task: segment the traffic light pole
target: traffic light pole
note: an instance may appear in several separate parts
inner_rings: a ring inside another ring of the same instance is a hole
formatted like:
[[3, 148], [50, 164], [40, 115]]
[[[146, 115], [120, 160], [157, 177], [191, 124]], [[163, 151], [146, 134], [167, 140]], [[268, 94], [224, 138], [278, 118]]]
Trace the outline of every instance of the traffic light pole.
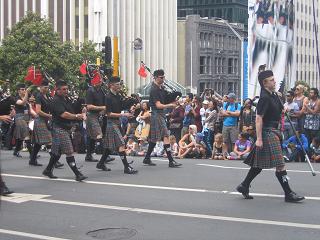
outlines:
[[113, 16], [114, 14], [113, 20], [114, 18], [113, 25], [113, 30], [114, 34], [113, 41], [113, 76], [119, 76], [119, 60], [118, 41], [118, 33], [117, 35], [118, 29], [118, 1], [113, 1]]

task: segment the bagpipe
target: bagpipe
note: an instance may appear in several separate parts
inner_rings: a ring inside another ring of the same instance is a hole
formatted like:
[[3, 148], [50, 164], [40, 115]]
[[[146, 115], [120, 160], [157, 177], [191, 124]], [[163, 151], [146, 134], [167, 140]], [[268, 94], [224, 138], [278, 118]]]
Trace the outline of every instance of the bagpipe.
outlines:
[[[84, 75], [86, 75], [86, 80], [88, 87], [92, 86], [92, 85], [97, 83], [102, 82], [101, 89], [105, 96], [110, 92], [109, 84], [109, 80], [112, 76], [110, 71], [105, 71], [99, 66], [101, 65], [93, 64], [88, 63], [88, 65], [86, 61], [81, 65], [80, 70], [80, 72]], [[125, 88], [123, 81], [121, 81], [121, 89], [118, 94], [121, 96], [121, 101], [124, 109], [128, 110], [133, 106], [139, 103], [140, 99], [137, 97], [128, 96], [126, 91]]]
[[[177, 101], [181, 96], [182, 98], [182, 93], [173, 87], [168, 84], [165, 79], [163, 85], [166, 95], [164, 104], [168, 104]], [[142, 60], [141, 63], [146, 70], [154, 77], [154, 76], [149, 67], [148, 68]]]

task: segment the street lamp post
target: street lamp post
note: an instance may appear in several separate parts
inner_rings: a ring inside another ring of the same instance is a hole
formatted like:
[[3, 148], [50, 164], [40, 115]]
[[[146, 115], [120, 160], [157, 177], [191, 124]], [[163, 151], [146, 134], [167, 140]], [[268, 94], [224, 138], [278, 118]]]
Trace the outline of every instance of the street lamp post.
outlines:
[[240, 85], [240, 89], [241, 93], [240, 94], [241, 102], [243, 102], [244, 94], [244, 51], [243, 53], [244, 45], [244, 37], [243, 37], [229, 24], [228, 20], [227, 20], [220, 18], [216, 18], [216, 19], [221, 21], [226, 24], [229, 28], [236, 36], [241, 42], [241, 76], [240, 81], [241, 81]]

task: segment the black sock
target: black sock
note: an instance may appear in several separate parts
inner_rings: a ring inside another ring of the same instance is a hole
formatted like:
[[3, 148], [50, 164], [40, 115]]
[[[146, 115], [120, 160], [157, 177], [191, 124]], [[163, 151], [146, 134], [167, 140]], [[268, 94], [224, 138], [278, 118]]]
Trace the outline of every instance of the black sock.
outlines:
[[107, 149], [104, 149], [103, 153], [99, 161], [99, 164], [104, 164], [105, 160], [106, 160], [110, 153], [111, 152]]
[[60, 156], [57, 156], [53, 154], [52, 153], [48, 164], [45, 170], [48, 171], [52, 172], [51, 171], [53, 170], [54, 166], [55, 163], [59, 160]]
[[32, 151], [32, 149], [31, 140], [25, 140], [26, 146], [31, 157], [32, 154], [33, 149]]
[[261, 168], [257, 168], [251, 167], [246, 177], [242, 183], [242, 185], [243, 185], [248, 188], [249, 188], [250, 184], [253, 180], [262, 170]]
[[170, 144], [164, 144], [164, 149], [167, 155], [168, 160], [170, 161], [168, 162], [173, 162], [174, 160], [172, 156], [171, 151]]
[[74, 156], [69, 156], [71, 157], [66, 157], [66, 160], [69, 166], [74, 173], [76, 175], [80, 174], [80, 173], [76, 165], [75, 159]]
[[30, 162], [36, 162], [37, 160], [37, 156], [41, 148], [41, 145], [36, 143], [34, 145], [30, 159]]
[[124, 166], [124, 167], [128, 167], [129, 165], [128, 161], [127, 163], [126, 153], [124, 150], [123, 152], [119, 152], [119, 155], [121, 159]]
[[17, 141], [16, 139], [16, 146], [14, 152], [17, 153], [22, 149], [23, 140], [18, 139]]
[[275, 173], [277, 178], [283, 189], [285, 193], [285, 195], [287, 195], [292, 192], [292, 191], [289, 185], [287, 174], [286, 170], [278, 172]]
[[149, 144], [147, 152], [145, 158], [150, 158], [151, 154], [154, 149], [154, 148], [156, 145], [156, 143], [150, 142], [149, 143]]

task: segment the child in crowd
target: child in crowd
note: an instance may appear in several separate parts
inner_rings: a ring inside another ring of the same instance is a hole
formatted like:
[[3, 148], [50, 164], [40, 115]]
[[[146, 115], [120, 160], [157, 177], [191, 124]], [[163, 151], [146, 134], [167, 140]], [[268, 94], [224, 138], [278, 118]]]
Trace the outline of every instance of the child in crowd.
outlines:
[[312, 161], [320, 163], [320, 137], [318, 136], [319, 137], [314, 137], [310, 146], [311, 159]]
[[212, 154], [211, 158], [217, 160], [221, 160], [225, 159], [227, 151], [227, 147], [223, 140], [223, 135], [221, 133], [217, 133], [214, 138], [214, 140]]
[[248, 139], [249, 137], [247, 133], [242, 132], [242, 133], [239, 134], [238, 139], [235, 143], [233, 152], [231, 152], [229, 157], [227, 158], [230, 160], [245, 159], [249, 154], [251, 150], [251, 143]]
[[129, 156], [137, 156], [138, 151], [139, 147], [137, 142], [135, 142], [133, 138], [129, 138], [127, 143], [126, 154]]
[[178, 156], [179, 151], [179, 147], [176, 141], [176, 137], [174, 135], [170, 135], [169, 140], [170, 141], [170, 145], [172, 156], [176, 157], [177, 156]]

